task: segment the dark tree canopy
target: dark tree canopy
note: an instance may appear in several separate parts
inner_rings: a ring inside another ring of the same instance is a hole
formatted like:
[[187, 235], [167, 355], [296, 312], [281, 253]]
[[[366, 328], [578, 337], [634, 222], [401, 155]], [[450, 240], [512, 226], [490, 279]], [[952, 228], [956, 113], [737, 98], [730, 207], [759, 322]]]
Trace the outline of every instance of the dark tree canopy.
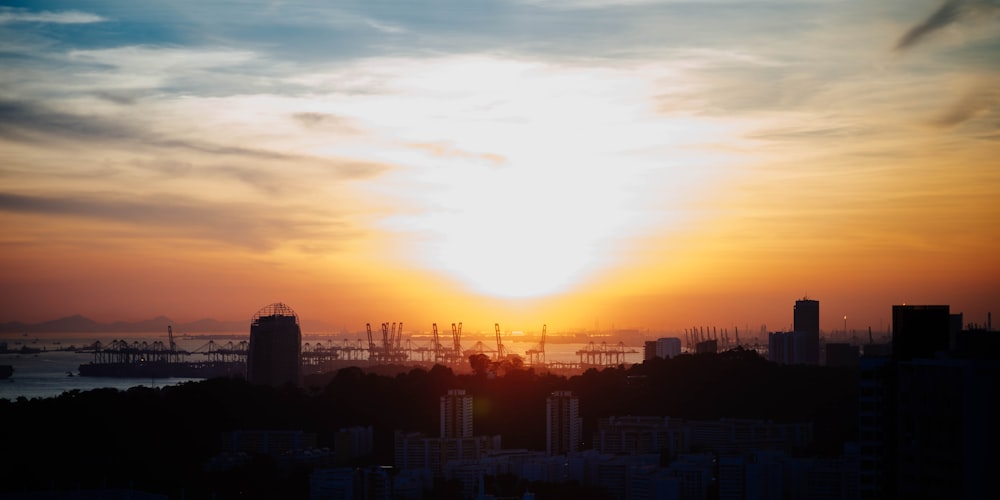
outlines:
[[[589, 441], [600, 417], [615, 415], [656, 415], [692, 419], [743, 417], [789, 422], [806, 421], [815, 423], [816, 453], [838, 453], [844, 442], [857, 437], [857, 373], [842, 369], [772, 364], [750, 351], [733, 351], [717, 354], [682, 355], [670, 360], [654, 359], [638, 365], [609, 368], [566, 377], [510, 365], [494, 377], [482, 376], [497, 368], [485, 354], [469, 357], [475, 374], [457, 374], [441, 364], [428, 369], [403, 367], [380, 374], [358, 366], [306, 378], [305, 388], [272, 388], [234, 379], [213, 379], [154, 389], [71, 391], [54, 398], [0, 400], [0, 441], [11, 460], [0, 471], [0, 497], [6, 491], [125, 487], [177, 496], [182, 491], [191, 498], [212, 494], [219, 499], [247, 495], [246, 484], [262, 498], [279, 491], [306, 498], [308, 471], [279, 469], [268, 457], [258, 457], [250, 466], [224, 474], [208, 474], [202, 466], [220, 451], [223, 433], [243, 429], [300, 430], [317, 434], [318, 446], [334, 448], [334, 434], [343, 427], [372, 426], [376, 451], [362, 463], [375, 465], [392, 464], [394, 430], [438, 435], [438, 399], [450, 389], [463, 389], [474, 398], [474, 432], [478, 435], [502, 435], [504, 447], [544, 450], [546, 396], [557, 390], [572, 390], [580, 399], [585, 441]], [[513, 488], [508, 479], [494, 483], [502, 490]], [[536, 488], [540, 493], [557, 487]]]

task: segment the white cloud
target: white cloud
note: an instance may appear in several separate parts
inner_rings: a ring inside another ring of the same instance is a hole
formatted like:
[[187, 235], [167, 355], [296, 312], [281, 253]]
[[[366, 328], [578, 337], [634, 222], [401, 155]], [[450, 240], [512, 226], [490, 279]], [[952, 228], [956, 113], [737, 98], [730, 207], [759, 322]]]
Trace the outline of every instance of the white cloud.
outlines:
[[0, 24], [20, 22], [50, 23], [57, 24], [82, 24], [102, 22], [107, 21], [107, 19], [97, 15], [89, 13], [77, 11], [60, 11], [56, 12], [48, 11], [33, 12], [22, 9], [4, 8], [0, 8]]

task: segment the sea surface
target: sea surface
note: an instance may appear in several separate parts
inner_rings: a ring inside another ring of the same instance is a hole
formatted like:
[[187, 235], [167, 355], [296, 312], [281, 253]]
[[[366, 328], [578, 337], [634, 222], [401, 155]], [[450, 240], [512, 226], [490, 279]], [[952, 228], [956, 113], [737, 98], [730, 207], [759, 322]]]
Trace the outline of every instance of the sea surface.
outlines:
[[[138, 386], [161, 387], [199, 380], [186, 378], [134, 378], [84, 377], [79, 375], [79, 366], [94, 360], [92, 352], [78, 352], [99, 340], [105, 348], [114, 341], [123, 341], [132, 344], [168, 343], [167, 334], [143, 333], [130, 334], [114, 333], [90, 333], [86, 334], [0, 334], [0, 344], [5, 343], [9, 352], [0, 352], [0, 364], [14, 366], [14, 374], [10, 379], [0, 380], [0, 399], [35, 398], [51, 398], [73, 390], [85, 391], [102, 388], [112, 388], [123, 390]], [[642, 346], [622, 346], [617, 344], [548, 342], [545, 346], [547, 362], [575, 363], [581, 361], [578, 351], [589, 349], [623, 349], [625, 364], [642, 363]], [[175, 336], [176, 348], [190, 352], [187, 361], [200, 361], [199, 355], [213, 348], [224, 348], [228, 343], [236, 344], [249, 338], [246, 334], [214, 334], [201, 336]], [[504, 343], [505, 350], [519, 355], [529, 362], [526, 351], [539, 348], [535, 342], [506, 339]], [[304, 334], [303, 343], [330, 345], [362, 345], [362, 339], [334, 339]], [[410, 348], [430, 347], [429, 339], [417, 337], [406, 340]], [[463, 349], [473, 348], [476, 343], [471, 340], [467, 343], [463, 341]], [[481, 345], [487, 349], [487, 355], [496, 350], [489, 351], [490, 342], [484, 340]]]

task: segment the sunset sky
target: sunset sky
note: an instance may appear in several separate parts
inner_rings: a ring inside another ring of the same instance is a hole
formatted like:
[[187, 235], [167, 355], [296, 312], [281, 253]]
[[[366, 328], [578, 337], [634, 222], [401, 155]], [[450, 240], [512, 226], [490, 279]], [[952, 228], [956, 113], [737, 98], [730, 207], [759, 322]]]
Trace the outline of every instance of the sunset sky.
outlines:
[[296, 309], [307, 332], [328, 328], [360, 331], [365, 323], [404, 322], [408, 333], [462, 320], [466, 330], [561, 330], [635, 328], [655, 333], [680, 331], [693, 325], [777, 330], [790, 329], [794, 300], [807, 296], [820, 301], [822, 330], [844, 329], [887, 328], [893, 304], [948, 304], [968, 322], [985, 323], [987, 312], [1000, 313], [1000, 0], [681, 0], [197, 1], [5, 2], [0, 14], [0, 321], [38, 322], [78, 313], [99, 321], [140, 320], [164, 314], [177, 321], [248, 319], [264, 305], [281, 301]]

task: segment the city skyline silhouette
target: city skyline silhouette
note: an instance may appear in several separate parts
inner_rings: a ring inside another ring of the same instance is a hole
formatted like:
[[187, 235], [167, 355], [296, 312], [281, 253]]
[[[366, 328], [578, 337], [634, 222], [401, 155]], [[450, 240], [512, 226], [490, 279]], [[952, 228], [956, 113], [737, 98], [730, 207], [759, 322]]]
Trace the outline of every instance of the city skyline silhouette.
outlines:
[[1000, 443], [1000, 337], [991, 322], [1000, 307], [1000, 71], [1000, 4], [995, 0], [745, 0], [385, 0], [242, 2], [17, 0], [0, 6], [0, 373], [0, 439], [11, 464], [0, 469], [0, 498], [482, 499], [699, 500], [754, 498], [981, 498], [990, 496]]

